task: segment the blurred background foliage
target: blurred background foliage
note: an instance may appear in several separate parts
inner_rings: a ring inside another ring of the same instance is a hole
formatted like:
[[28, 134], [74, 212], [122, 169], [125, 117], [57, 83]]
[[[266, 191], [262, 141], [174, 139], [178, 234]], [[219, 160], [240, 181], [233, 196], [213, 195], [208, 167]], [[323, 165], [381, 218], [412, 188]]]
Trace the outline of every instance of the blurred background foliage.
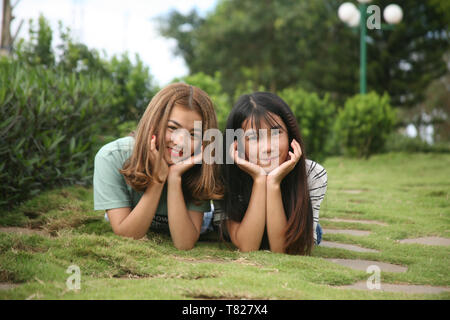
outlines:
[[[395, 151], [414, 152], [450, 152], [450, 62], [449, 41], [450, 1], [397, 0], [404, 13], [403, 21], [391, 30], [369, 30], [368, 35], [368, 87], [371, 92], [363, 96], [356, 94], [359, 90], [359, 32], [338, 21], [337, 10], [342, 1], [334, 0], [245, 0], [219, 0], [216, 9], [202, 17], [195, 11], [185, 14], [174, 11], [158, 19], [160, 34], [176, 41], [175, 53], [183, 57], [190, 70], [189, 75], [172, 81], [182, 81], [199, 87], [209, 94], [215, 105], [219, 126], [222, 130], [232, 106], [241, 94], [257, 91], [270, 91], [279, 94], [292, 108], [305, 140], [307, 158], [322, 162], [329, 156], [338, 155], [368, 157], [374, 153]], [[3, 143], [0, 149], [0, 175], [2, 179], [0, 205], [5, 210], [46, 189], [72, 184], [90, 185], [92, 181], [94, 156], [101, 146], [134, 130], [149, 101], [159, 89], [148, 69], [137, 54], [132, 60], [127, 53], [109, 58], [100, 52], [74, 40], [69, 29], [60, 24], [58, 32], [61, 42], [55, 50], [52, 45], [55, 35], [47, 20], [42, 15], [36, 24], [31, 20], [28, 41], [21, 40], [16, 44], [12, 55], [0, 58], [0, 133]], [[428, 125], [433, 125], [432, 145], [421, 138], [421, 129]], [[415, 139], [404, 135], [406, 125], [413, 125], [419, 133]], [[383, 8], [391, 1], [375, 0], [371, 3]]]

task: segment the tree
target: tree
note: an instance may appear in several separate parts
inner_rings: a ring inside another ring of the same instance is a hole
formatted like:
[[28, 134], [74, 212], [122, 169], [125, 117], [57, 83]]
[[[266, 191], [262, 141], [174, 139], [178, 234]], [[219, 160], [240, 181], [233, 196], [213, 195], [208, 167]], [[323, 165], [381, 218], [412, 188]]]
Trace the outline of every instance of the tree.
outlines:
[[0, 37], [0, 54], [7, 54], [11, 53], [15, 40], [23, 24], [23, 20], [22, 19], [14, 35], [11, 35], [11, 24], [15, 17], [13, 15], [13, 9], [16, 7], [20, 0], [17, 0], [15, 4], [11, 6], [10, 0], [3, 0], [2, 23], [1, 29], [2, 31]]
[[[272, 91], [281, 90], [287, 87], [299, 86], [322, 95], [329, 92], [332, 99], [342, 105], [346, 98], [358, 92], [359, 64], [359, 32], [343, 24], [337, 17], [337, 10], [342, 1], [338, 0], [292, 0], [221, 0], [213, 12], [202, 20], [192, 13], [186, 16], [174, 12], [162, 19], [161, 34], [179, 41], [176, 52], [184, 57], [192, 73], [203, 72], [212, 76], [217, 70], [221, 72], [223, 89], [232, 96], [237, 87], [250, 80], [257, 86], [262, 85]], [[431, 81], [442, 76], [446, 69], [442, 56], [449, 48], [448, 16], [447, 7], [438, 1], [403, 0], [399, 2], [405, 12], [403, 22], [392, 30], [368, 30], [368, 88], [382, 94], [389, 91], [394, 106], [411, 106], [424, 99], [424, 90]], [[372, 3], [383, 9], [390, 1], [378, 0]]]

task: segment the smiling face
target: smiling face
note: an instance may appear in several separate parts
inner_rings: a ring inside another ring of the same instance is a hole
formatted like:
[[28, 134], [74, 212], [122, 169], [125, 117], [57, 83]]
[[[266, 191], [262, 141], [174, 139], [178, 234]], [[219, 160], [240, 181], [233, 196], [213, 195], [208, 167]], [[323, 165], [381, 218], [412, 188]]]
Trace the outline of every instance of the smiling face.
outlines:
[[260, 130], [258, 136], [256, 125], [247, 119], [243, 124], [243, 128], [246, 133], [244, 138], [245, 152], [246, 160], [247, 160], [258, 165], [264, 169], [267, 174], [287, 160], [289, 149], [289, 138], [286, 126], [279, 116], [269, 112], [271, 118], [276, 121], [270, 125], [263, 117], [260, 121]]
[[179, 104], [175, 104], [171, 111], [168, 120], [167, 128], [165, 134], [165, 140], [166, 148], [164, 152], [164, 158], [169, 165], [173, 164], [186, 159], [193, 155], [195, 150], [200, 147], [202, 136], [201, 128], [194, 128], [195, 121], [202, 122], [202, 117], [200, 113], [194, 110]]

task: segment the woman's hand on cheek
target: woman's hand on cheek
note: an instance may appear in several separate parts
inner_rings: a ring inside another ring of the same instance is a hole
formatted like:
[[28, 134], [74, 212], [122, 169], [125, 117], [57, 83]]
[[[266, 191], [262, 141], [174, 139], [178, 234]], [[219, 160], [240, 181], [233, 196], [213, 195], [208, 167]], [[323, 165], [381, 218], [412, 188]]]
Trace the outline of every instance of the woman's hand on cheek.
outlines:
[[239, 156], [237, 149], [237, 142], [234, 142], [230, 147], [230, 156], [240, 169], [249, 174], [253, 179], [254, 180], [261, 178], [266, 178], [266, 173], [263, 168], [240, 157]]
[[195, 154], [187, 159], [184, 160], [174, 164], [169, 167], [169, 179], [178, 178], [176, 179], [181, 178], [182, 175], [196, 164], [200, 164], [202, 163], [203, 153], [203, 146], [201, 146], [201, 150], [199, 154]]
[[292, 171], [300, 159], [302, 154], [301, 148], [298, 142], [294, 139], [291, 143], [292, 148], [294, 152], [289, 151], [290, 160], [289, 159], [273, 170], [268, 174], [267, 181], [268, 184], [279, 185], [288, 173]]
[[156, 146], [156, 136], [153, 135], [152, 138], [150, 148], [154, 160], [152, 166], [152, 173], [155, 173], [157, 178], [159, 181], [156, 182], [161, 183], [165, 183], [166, 180], [168, 176], [169, 170], [169, 168], [167, 163], [163, 158], [159, 164], [156, 163], [156, 160], [160, 158], [159, 155], [159, 151]]

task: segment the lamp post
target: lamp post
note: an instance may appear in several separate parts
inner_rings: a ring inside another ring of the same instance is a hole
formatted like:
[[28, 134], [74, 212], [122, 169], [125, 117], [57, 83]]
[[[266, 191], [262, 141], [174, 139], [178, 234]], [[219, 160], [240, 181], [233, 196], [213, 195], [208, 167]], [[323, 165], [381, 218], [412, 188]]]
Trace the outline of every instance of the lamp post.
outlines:
[[[357, 0], [359, 3], [359, 11], [353, 3], [347, 2], [341, 4], [338, 10], [338, 15], [341, 20], [351, 27], [357, 28], [359, 24], [360, 34], [360, 93], [364, 95], [367, 91], [367, 75], [366, 77], [367, 63], [366, 38], [367, 32], [367, 14], [368, 4], [373, 0]], [[402, 10], [397, 4], [390, 4], [384, 9], [383, 14], [385, 20], [390, 24], [397, 24], [402, 20], [403, 14]], [[381, 30], [383, 27], [381, 24], [380, 26]]]

